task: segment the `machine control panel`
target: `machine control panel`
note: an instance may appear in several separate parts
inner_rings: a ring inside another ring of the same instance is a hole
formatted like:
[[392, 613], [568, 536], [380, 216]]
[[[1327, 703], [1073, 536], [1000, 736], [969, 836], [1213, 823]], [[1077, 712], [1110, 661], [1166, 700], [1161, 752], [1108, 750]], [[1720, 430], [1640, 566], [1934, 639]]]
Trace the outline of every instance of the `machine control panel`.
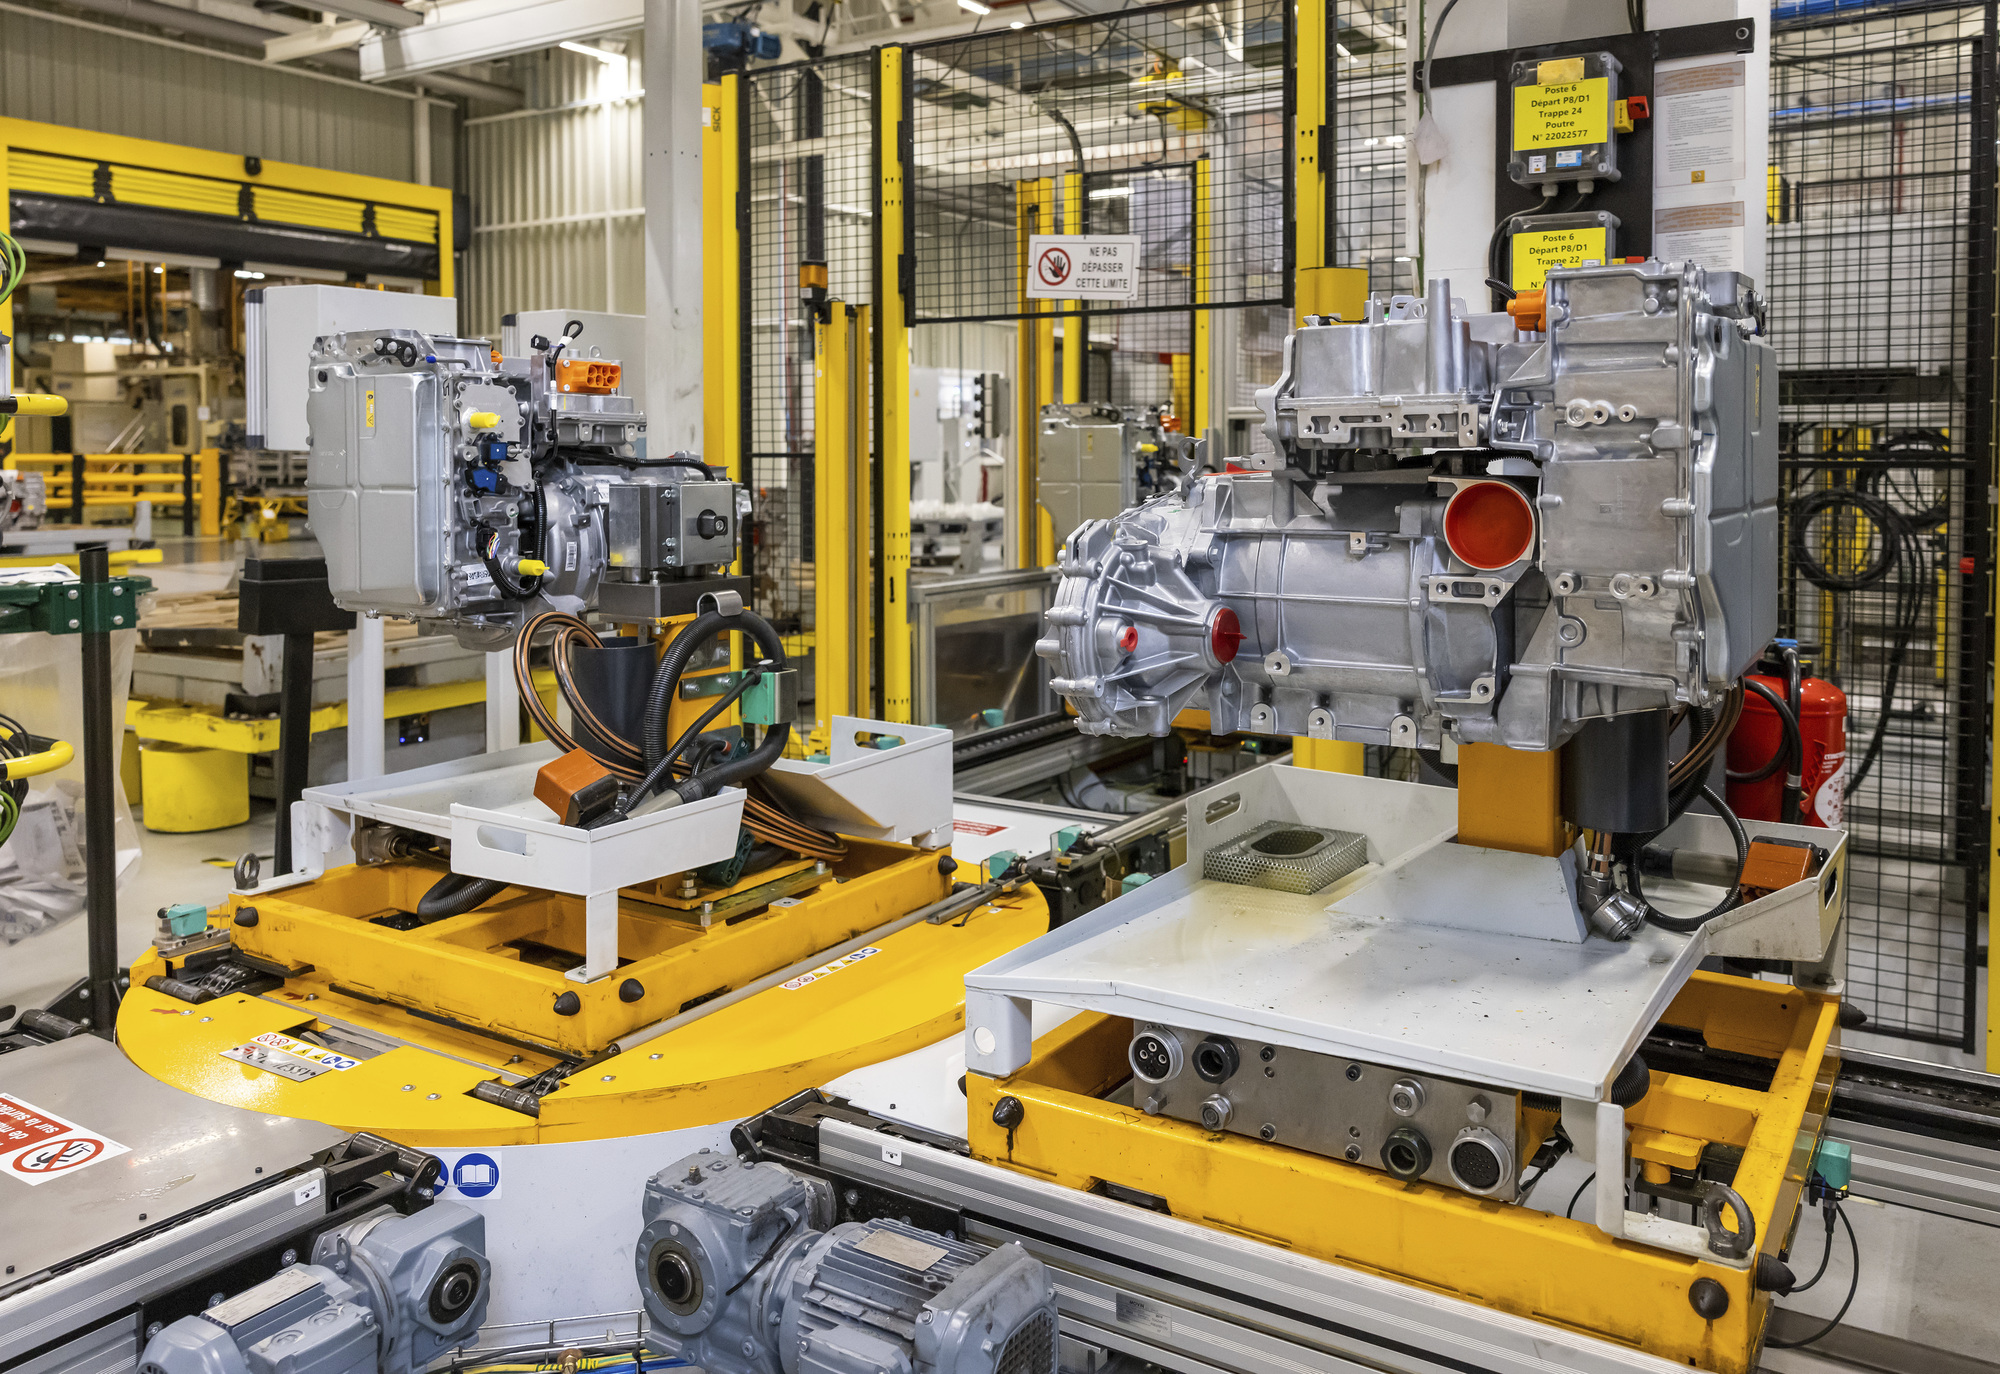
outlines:
[[1378, 1169], [1405, 1180], [1420, 1179], [1499, 1201], [1515, 1201], [1523, 1156], [1520, 1094], [1253, 1040], [1143, 1023], [1136, 1026], [1129, 1052], [1135, 1103], [1148, 1113], [1196, 1123], [1208, 1130], [1243, 1135]]

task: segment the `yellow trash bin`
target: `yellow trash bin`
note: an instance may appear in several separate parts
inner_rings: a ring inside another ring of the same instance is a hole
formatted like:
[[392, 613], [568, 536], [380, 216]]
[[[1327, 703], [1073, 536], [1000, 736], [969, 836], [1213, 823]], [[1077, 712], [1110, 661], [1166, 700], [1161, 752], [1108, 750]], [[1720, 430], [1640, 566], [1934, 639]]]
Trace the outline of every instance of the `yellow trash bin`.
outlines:
[[225, 750], [198, 748], [160, 741], [141, 741], [142, 822], [149, 832], [188, 833], [226, 828], [246, 823], [250, 817], [249, 755]]

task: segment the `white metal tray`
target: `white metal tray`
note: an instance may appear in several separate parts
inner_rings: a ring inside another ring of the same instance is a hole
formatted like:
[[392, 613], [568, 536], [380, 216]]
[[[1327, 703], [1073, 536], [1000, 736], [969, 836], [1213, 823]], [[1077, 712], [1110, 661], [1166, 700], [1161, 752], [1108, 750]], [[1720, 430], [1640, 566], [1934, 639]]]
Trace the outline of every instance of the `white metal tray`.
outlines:
[[[833, 718], [828, 762], [823, 764], [780, 759], [761, 778], [801, 819], [821, 828], [856, 837], [910, 843], [931, 849], [949, 842], [952, 824], [952, 733], [948, 729], [841, 716]], [[903, 742], [885, 750], [858, 742], [861, 734], [898, 736]]]
[[452, 872], [585, 899], [586, 954], [584, 964], [568, 976], [590, 982], [616, 969], [617, 889], [727, 859], [735, 853], [746, 793], [740, 788], [725, 788], [715, 796], [592, 830], [563, 825], [532, 795], [538, 770], [558, 755], [554, 745], [545, 741], [377, 778], [307, 789], [293, 815], [295, 853], [318, 858], [308, 872], [277, 879], [258, 890], [286, 885], [351, 860], [355, 819], [373, 820], [451, 840]]

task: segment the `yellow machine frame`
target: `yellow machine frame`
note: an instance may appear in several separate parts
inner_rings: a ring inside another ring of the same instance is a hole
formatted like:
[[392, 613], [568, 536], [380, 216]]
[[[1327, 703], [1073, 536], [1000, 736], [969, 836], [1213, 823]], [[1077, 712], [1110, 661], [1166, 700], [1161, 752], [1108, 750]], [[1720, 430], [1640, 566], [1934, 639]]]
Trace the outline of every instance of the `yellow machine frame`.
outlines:
[[[120, 202], [238, 215], [238, 188], [249, 186], [260, 220], [359, 231], [364, 206], [373, 206], [377, 225], [393, 237], [434, 242], [439, 248], [439, 277], [425, 284], [428, 294], [450, 296], [454, 291], [452, 190], [264, 159], [256, 173], [247, 172], [244, 156], [27, 120], [0, 118], [0, 228], [5, 228], [11, 190], [37, 188], [61, 194], [91, 196], [94, 170], [103, 165]], [[0, 333], [13, 334], [11, 305], [0, 301]]]
[[[611, 978], [580, 986], [522, 953], [551, 941], [581, 947], [580, 902], [547, 894], [504, 893], [493, 906], [405, 932], [371, 923], [384, 904], [405, 906], [439, 871], [426, 863], [340, 869], [291, 892], [232, 898], [210, 917], [249, 956], [291, 970], [282, 987], [259, 996], [235, 994], [194, 1006], [145, 985], [171, 968], [154, 950], [136, 959], [119, 1018], [120, 1047], [145, 1071], [216, 1102], [377, 1132], [418, 1147], [605, 1139], [729, 1121], [844, 1073], [940, 1041], [964, 1025], [963, 974], [1047, 930], [1047, 905], [1029, 885], [941, 925], [921, 922], [876, 941], [869, 956], [839, 959], [651, 1039], [622, 1046], [615, 1039], [848, 939], [936, 898], [947, 886], [936, 853], [850, 842], [850, 857], [796, 905], [705, 928], [630, 889], [621, 896], [621, 947], [645, 951]], [[225, 1058], [222, 1052], [264, 1034], [344, 1036], [393, 1046], [351, 1068], [298, 1083]], [[579, 1058], [585, 1062], [531, 1116], [470, 1096], [475, 1086], [505, 1076], [526, 1077]], [[571, 991], [585, 1004], [570, 1018], [553, 1012], [557, 997]], [[621, 986], [636, 979], [647, 991], [636, 1003], [620, 1001]]]
[[[971, 1152], [980, 1160], [1080, 1190], [1107, 1183], [1161, 1198], [1174, 1216], [1627, 1345], [1717, 1374], [1748, 1374], [1773, 1302], [1747, 1270], [1612, 1238], [1592, 1223], [1485, 1200], [1426, 1182], [1404, 1183], [1373, 1169], [1145, 1113], [1102, 1097], [1128, 1075], [1129, 1020], [1084, 1013], [1038, 1043], [1034, 1060], [1008, 1079], [967, 1078]], [[1711, 1048], [1777, 1061], [1767, 1092], [1655, 1071], [1648, 1096], [1627, 1114], [1633, 1156], [1646, 1163], [1679, 1162], [1706, 1141], [1743, 1150], [1734, 1185], [1757, 1219], [1759, 1251], [1774, 1255], [1789, 1242], [1837, 1070], [1837, 1000], [1777, 984], [1698, 972], [1667, 1010], [1664, 1023], [1700, 1032]], [[1702, 1277], [1720, 1283], [1730, 1299], [1723, 1316], [1708, 1322], [1690, 1305], [1688, 1287]], [[1023, 1108], [997, 1114], [1015, 1127], [996, 1125], [996, 1108], [1009, 1096]]]

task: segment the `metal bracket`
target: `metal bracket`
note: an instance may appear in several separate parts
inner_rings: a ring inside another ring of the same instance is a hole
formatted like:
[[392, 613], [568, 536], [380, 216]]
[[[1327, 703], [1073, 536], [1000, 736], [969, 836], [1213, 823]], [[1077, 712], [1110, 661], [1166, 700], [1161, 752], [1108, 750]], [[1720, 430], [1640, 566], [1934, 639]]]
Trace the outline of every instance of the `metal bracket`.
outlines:
[[1439, 575], [1427, 579], [1427, 589], [1430, 600], [1435, 603], [1466, 603], [1492, 606], [1498, 604], [1511, 585], [1501, 579], [1473, 576]]

